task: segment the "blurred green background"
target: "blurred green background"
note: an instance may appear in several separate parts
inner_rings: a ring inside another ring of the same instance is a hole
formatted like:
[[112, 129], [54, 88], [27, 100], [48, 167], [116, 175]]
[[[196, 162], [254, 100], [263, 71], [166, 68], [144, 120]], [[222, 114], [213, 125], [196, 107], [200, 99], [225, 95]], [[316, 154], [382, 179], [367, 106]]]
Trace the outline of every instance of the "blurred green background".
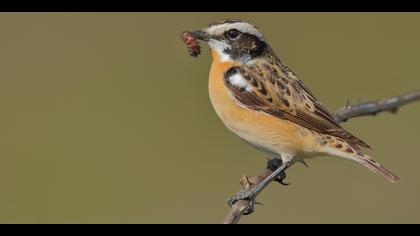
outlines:
[[[208, 98], [207, 83], [210, 60], [207, 46], [202, 44], [203, 54], [196, 59], [188, 56], [186, 48], [179, 38], [180, 32], [187, 29], [197, 29], [222, 18], [239, 18], [256, 24], [264, 33], [271, 46], [330, 110], [335, 110], [347, 102], [381, 98], [420, 88], [420, 28], [420, 14], [413, 13], [140, 13], [0, 13], [0, 223], [220, 223], [227, 211], [226, 199], [240, 189], [239, 180], [243, 173], [252, 175], [260, 172], [265, 165], [264, 155], [243, 142], [225, 128], [215, 114]], [[397, 115], [385, 113], [378, 116], [354, 119], [343, 125], [374, 148], [367, 152], [402, 178], [400, 183], [392, 184], [358, 165], [343, 159], [327, 157], [309, 161], [309, 169], [297, 164], [287, 172], [290, 186], [271, 184], [257, 199], [266, 205], [256, 207], [256, 213], [243, 218], [241, 223], [420, 223], [420, 175], [419, 138], [420, 102], [402, 108]]]

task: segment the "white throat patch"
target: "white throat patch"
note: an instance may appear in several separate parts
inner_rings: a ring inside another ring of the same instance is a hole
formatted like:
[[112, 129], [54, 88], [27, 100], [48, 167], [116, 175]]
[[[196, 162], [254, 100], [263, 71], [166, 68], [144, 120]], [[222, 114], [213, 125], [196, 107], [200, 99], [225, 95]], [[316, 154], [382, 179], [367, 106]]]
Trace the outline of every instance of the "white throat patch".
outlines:
[[216, 51], [219, 57], [221, 62], [233, 61], [233, 59], [228, 54], [224, 53], [224, 50], [230, 48], [230, 45], [227, 44], [221, 41], [217, 41], [212, 40], [208, 41], [208, 43], [209, 47], [215, 51]]

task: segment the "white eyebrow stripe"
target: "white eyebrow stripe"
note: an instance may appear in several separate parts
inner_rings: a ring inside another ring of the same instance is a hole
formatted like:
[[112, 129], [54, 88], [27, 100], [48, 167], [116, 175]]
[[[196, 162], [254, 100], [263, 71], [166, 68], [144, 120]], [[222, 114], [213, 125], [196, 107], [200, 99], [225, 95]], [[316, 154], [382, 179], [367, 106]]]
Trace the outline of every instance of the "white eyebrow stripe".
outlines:
[[221, 34], [226, 31], [226, 30], [235, 28], [236, 29], [242, 32], [251, 34], [256, 36], [262, 40], [264, 40], [263, 34], [259, 31], [252, 25], [248, 23], [244, 22], [238, 22], [234, 23], [226, 23], [212, 26], [207, 29], [206, 28], [207, 33], [214, 34]]

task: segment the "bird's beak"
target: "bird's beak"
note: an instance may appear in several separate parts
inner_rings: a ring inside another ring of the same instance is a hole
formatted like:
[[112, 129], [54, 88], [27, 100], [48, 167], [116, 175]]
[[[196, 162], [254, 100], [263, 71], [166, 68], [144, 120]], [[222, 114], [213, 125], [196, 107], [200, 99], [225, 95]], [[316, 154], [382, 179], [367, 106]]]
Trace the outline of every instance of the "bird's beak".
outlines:
[[205, 41], [209, 41], [210, 39], [210, 34], [209, 34], [203, 30], [196, 30], [191, 32], [192, 36], [198, 39]]

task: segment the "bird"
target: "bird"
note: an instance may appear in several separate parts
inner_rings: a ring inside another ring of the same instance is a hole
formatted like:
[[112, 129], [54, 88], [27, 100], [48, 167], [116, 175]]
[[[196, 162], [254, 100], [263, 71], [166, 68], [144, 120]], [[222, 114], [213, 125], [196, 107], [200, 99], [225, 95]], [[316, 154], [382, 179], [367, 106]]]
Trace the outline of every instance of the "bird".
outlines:
[[332, 115], [289, 67], [277, 56], [266, 40], [262, 32], [254, 25], [248, 22], [237, 19], [225, 19], [209, 24], [207, 27], [190, 32], [194, 37], [208, 44], [212, 60], [209, 76], [208, 88], [210, 100], [217, 115], [227, 128], [246, 142], [264, 153], [270, 158], [277, 158], [289, 166], [297, 162], [303, 162], [307, 159], [322, 156], [333, 156], [348, 159], [364, 166], [393, 183], [399, 182], [399, 178], [364, 152], [365, 147], [370, 149], [369, 145], [346, 130], [336, 121]]

